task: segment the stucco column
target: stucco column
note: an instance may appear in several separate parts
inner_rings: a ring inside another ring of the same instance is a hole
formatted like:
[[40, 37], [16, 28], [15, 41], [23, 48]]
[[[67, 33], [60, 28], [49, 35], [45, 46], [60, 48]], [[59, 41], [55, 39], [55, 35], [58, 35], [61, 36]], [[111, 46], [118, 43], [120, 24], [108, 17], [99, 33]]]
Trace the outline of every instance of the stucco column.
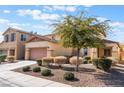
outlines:
[[28, 47], [25, 52], [25, 60], [29, 60], [30, 58], [30, 49]]
[[9, 57], [10, 51], [10, 49], [8, 49], [7, 52], [7, 57]]
[[47, 57], [52, 57], [53, 55], [53, 50], [48, 48], [47, 51]]
[[18, 58], [18, 50], [19, 49], [15, 48], [15, 53], [14, 57], [15, 55], [15, 60], [19, 59]]

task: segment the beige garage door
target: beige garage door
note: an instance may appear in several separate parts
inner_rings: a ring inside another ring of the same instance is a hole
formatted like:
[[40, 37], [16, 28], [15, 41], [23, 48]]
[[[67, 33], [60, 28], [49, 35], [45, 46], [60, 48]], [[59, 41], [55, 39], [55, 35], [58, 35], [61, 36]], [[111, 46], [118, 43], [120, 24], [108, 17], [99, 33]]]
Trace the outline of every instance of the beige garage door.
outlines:
[[31, 48], [30, 55], [30, 59], [35, 60], [42, 57], [46, 57], [47, 55], [47, 48], [33, 48], [32, 50]]

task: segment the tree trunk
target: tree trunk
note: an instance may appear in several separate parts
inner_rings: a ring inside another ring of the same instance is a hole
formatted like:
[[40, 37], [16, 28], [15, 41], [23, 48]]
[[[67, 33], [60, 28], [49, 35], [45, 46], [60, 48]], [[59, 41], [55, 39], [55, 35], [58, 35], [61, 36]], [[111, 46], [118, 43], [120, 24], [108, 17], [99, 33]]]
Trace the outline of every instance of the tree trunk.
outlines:
[[80, 71], [79, 70], [79, 60], [80, 48], [77, 48], [77, 57], [76, 68], [76, 72]]

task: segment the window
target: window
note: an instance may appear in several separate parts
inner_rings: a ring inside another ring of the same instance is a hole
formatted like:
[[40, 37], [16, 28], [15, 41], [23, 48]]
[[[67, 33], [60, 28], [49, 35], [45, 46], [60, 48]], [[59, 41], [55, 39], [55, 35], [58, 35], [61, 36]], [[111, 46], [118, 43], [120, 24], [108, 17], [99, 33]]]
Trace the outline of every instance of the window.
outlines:
[[21, 41], [26, 41], [27, 40], [27, 36], [23, 34], [21, 36]]
[[83, 50], [83, 56], [87, 56], [88, 54], [88, 50], [89, 49], [85, 48]]
[[5, 35], [4, 39], [6, 43], [7, 42], [9, 41], [9, 35]]
[[10, 54], [8, 55], [12, 56], [15, 56], [15, 50], [13, 48], [11, 51], [10, 49]]
[[113, 54], [111, 54], [111, 49], [104, 49], [104, 56], [109, 57]]
[[15, 35], [16, 37], [15, 33], [12, 33], [11, 36], [11, 41], [15, 41]]

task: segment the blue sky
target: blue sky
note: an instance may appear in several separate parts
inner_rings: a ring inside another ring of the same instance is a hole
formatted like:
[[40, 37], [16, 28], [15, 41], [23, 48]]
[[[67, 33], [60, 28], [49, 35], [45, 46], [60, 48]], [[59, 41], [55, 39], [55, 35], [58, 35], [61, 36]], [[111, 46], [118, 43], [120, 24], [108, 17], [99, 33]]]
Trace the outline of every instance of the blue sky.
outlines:
[[112, 31], [111, 32], [108, 36], [107, 38], [111, 40], [117, 41], [121, 43], [124, 43], [124, 14], [123, 9], [124, 11], [124, 6], [118, 6], [120, 5], [112, 6], [113, 5], [107, 6], [108, 5], [102, 6], [88, 6], [78, 5], [70, 6], [72, 5], [66, 6], [49, 5], [47, 6], [40, 5], [28, 6], [14, 6], [16, 5], [7, 6], [1, 5], [0, 8], [0, 42], [2, 39], [2, 34], [8, 27], [12, 27], [24, 30], [29, 32], [33, 31], [39, 33], [37, 34], [45, 35], [43, 34], [48, 34], [52, 33], [53, 29], [54, 28], [50, 25], [56, 21], [54, 20], [62, 20], [62, 17], [66, 16], [68, 14], [76, 15], [78, 12], [79, 11], [85, 10], [89, 12], [87, 13], [90, 13], [90, 15], [95, 16], [101, 21], [106, 20], [111, 20], [110, 25], [112, 27]]

